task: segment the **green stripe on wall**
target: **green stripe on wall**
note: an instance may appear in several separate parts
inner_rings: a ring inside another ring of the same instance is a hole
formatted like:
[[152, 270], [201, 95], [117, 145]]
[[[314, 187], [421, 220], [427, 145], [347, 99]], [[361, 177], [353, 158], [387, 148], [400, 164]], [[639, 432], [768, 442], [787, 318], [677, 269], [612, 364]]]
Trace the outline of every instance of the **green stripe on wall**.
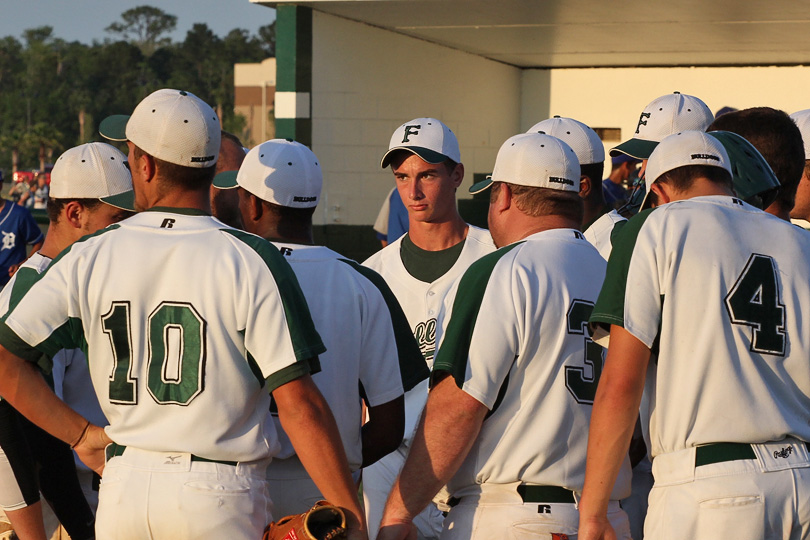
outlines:
[[[312, 87], [312, 8], [292, 5], [278, 5], [276, 15], [276, 28], [277, 34], [276, 51], [277, 71], [276, 92], [284, 92], [311, 93]], [[276, 119], [276, 137], [293, 139], [308, 146], [312, 144], [312, 124], [310, 119], [298, 118], [294, 119]]]

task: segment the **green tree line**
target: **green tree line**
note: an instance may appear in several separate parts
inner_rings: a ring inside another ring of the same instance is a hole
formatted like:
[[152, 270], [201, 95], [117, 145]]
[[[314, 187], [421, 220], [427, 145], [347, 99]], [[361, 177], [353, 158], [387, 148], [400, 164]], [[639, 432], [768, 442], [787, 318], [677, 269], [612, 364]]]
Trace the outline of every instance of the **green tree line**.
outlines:
[[20, 169], [39, 168], [52, 161], [61, 151], [81, 143], [98, 140], [97, 124], [109, 114], [129, 113], [142, 98], [157, 89], [167, 87], [191, 91], [216, 109], [226, 130], [241, 135], [245, 127], [245, 118], [234, 114], [233, 63], [258, 62], [275, 54], [275, 23], [260, 28], [257, 36], [236, 28], [220, 38], [205, 23], [194, 24], [182, 42], [173, 42], [166, 37], [175, 29], [177, 18], [155, 7], [141, 6], [124, 12], [120, 20], [105, 28], [111, 37], [88, 45], [77, 41], [67, 42], [53, 35], [53, 27], [47, 26], [24, 30], [21, 41], [11, 36], [0, 38], [0, 167], [8, 176], [15, 165]]

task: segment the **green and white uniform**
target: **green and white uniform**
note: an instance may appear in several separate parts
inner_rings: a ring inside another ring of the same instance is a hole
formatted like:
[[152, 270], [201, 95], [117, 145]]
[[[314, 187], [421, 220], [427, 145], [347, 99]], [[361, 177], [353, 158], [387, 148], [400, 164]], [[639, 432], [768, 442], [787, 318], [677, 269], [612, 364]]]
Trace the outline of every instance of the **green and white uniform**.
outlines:
[[[318, 331], [328, 349], [319, 359], [322, 371], [312, 377], [334, 414], [351, 469], [358, 472], [362, 464], [361, 401], [365, 400], [370, 408], [382, 405], [402, 396], [404, 391], [427, 379], [430, 374], [412, 335], [404, 315], [391, 291], [379, 275], [325, 247], [278, 242], [273, 242], [293, 268], [304, 293]], [[280, 434], [282, 450], [268, 468], [267, 475], [276, 514], [281, 516], [304, 512], [323, 497], [295, 455], [294, 450], [276, 415], [272, 417]]]
[[601, 216], [586, 229], [583, 233], [585, 237], [599, 252], [605, 260], [608, 260], [613, 246], [613, 240], [615, 236], [627, 220], [615, 210], [611, 211]]
[[[257, 538], [270, 516], [264, 476], [266, 461], [280, 450], [276, 433], [265, 421], [270, 405], [269, 391], [318, 367], [315, 359], [325, 348], [316, 332], [294, 275], [277, 250], [261, 238], [229, 228], [200, 211], [154, 208], [85, 238], [63, 252], [9, 313], [0, 331], [0, 343], [22, 358], [39, 357], [39, 350], [52, 354], [63, 348], [85, 347], [94, 387], [103, 411], [111, 424], [105, 430], [118, 446], [104, 473], [97, 519], [97, 536], [105, 538], [145, 538], [150, 530], [165, 538], [198, 538], [212, 534], [238, 538]], [[222, 491], [232, 494], [223, 504]]]
[[[570, 229], [554, 229], [533, 234], [526, 239], [502, 248], [473, 264], [458, 283], [453, 306], [433, 370], [450, 372], [459, 387], [490, 410], [474, 443], [447, 489], [461, 502], [448, 514], [442, 538], [501, 538], [513, 526], [536, 535], [553, 533], [576, 534], [578, 517], [571, 492], [566, 503], [532, 493], [522, 499], [519, 491], [528, 486], [549, 486], [581, 493], [584, 481], [589, 419], [603, 361], [603, 349], [588, 338], [587, 322], [601, 286], [606, 263], [580, 232]], [[611, 498], [618, 499], [629, 494], [629, 463], [625, 464]], [[628, 537], [626, 517], [615, 502], [610, 517], [618, 523], [620, 537]], [[490, 505], [502, 507], [511, 503], [514, 509], [501, 508], [492, 516]]]
[[657, 354], [657, 371], [645, 390], [651, 404], [650, 433], [655, 483], [644, 533], [658, 538], [665, 530], [668, 538], [738, 537], [743, 538], [798, 538], [790, 529], [810, 524], [810, 509], [807, 505], [810, 474], [807, 448], [802, 441], [810, 441], [810, 335], [807, 331], [810, 306], [810, 238], [804, 232], [731, 196], [710, 196], [675, 202], [638, 214], [620, 233], [609, 264], [605, 283], [590, 322], [622, 326]]
[[[407, 236], [403, 236], [369, 258], [363, 264], [381, 275], [397, 298], [406, 316], [428, 366], [432, 367], [436, 347], [440, 338], [441, 314], [446, 303], [452, 301], [448, 294], [454, 284], [474, 261], [496, 249], [488, 231], [469, 225], [467, 235], [458, 258], [447, 272], [430, 282], [423, 281], [415, 277], [407, 270], [402, 258], [402, 245]], [[401, 470], [421, 413], [427, 400], [428, 384], [424, 381], [405, 394], [406, 423], [404, 441], [400, 448], [364, 470], [364, 495], [366, 502], [366, 511], [371, 540], [375, 538], [381, 521], [383, 508], [397, 475]], [[435, 505], [430, 505], [414, 521], [423, 538], [436, 538], [440, 534], [443, 517]]]

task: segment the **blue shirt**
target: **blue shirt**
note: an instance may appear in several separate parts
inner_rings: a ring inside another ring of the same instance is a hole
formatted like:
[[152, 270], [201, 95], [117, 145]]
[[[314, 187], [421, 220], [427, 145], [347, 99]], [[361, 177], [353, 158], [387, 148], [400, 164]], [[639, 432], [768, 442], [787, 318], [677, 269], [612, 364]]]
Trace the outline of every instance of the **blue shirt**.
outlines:
[[4, 286], [10, 279], [8, 272], [10, 267], [25, 260], [27, 256], [26, 246], [42, 241], [44, 236], [31, 214], [28, 210], [10, 201], [6, 201], [0, 211], [0, 287]]
[[387, 235], [387, 239], [390, 244], [403, 235], [408, 232], [409, 226], [408, 212], [396, 188], [392, 193], [389, 200], [389, 215]]
[[605, 202], [608, 206], [613, 207], [617, 201], [625, 202], [628, 198], [628, 193], [622, 186], [614, 183], [609, 179], [605, 179], [603, 182], [603, 195]]

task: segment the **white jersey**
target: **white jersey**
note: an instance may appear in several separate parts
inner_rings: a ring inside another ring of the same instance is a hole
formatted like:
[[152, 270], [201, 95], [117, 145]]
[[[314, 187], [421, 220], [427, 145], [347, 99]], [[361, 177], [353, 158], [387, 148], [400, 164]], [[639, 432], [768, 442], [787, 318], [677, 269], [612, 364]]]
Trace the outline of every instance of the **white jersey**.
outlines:
[[[476, 491], [480, 484], [506, 484], [520, 482], [525, 484], [559, 486], [581, 493], [583, 487], [590, 415], [603, 362], [603, 349], [588, 339], [587, 322], [603, 281], [606, 263], [578, 230], [554, 229], [533, 234], [522, 241], [507, 246], [473, 264], [458, 283], [455, 300], [433, 370], [450, 372], [459, 388], [486, 406], [490, 410], [468, 455], [447, 486], [456, 498]], [[614, 489], [614, 500], [629, 494], [629, 462], [625, 465]]]
[[605, 285], [590, 322], [622, 326], [658, 355], [654, 384], [646, 386], [653, 409], [649, 423], [653, 457], [709, 443], [728, 442], [755, 443], [780, 440], [789, 435], [810, 442], [810, 335], [807, 331], [810, 309], [810, 237], [806, 232], [730, 196], [709, 196], [670, 203], [632, 218], [620, 233], [608, 269]]
[[621, 228], [616, 225], [627, 221], [627, 219], [619, 214], [616, 210], [613, 210], [601, 216], [588, 227], [583, 233], [585, 237], [599, 252], [605, 260], [608, 260], [613, 246], [613, 242], [614, 234]]
[[311, 371], [312, 359], [324, 351], [293, 273], [276, 249], [263, 239], [225, 226], [201, 211], [181, 209], [151, 209], [80, 240], [64, 251], [10, 311], [0, 331], [0, 343], [19, 356], [30, 359], [39, 354], [32, 346], [52, 356], [59, 350], [86, 346], [93, 385], [108, 421], [107, 433], [117, 444], [152, 451], [186, 452], [212, 460], [249, 461], [271, 457], [278, 449], [277, 433], [265, 424], [272, 389]]
[[[373, 272], [325, 247], [276, 242], [276, 246], [291, 265], [301, 286], [317, 329], [328, 350], [319, 358], [322, 371], [312, 377], [334, 414], [351, 469], [358, 470], [362, 463], [361, 423], [362, 419], [360, 385], [369, 406], [374, 407], [391, 401], [403, 395], [403, 386], [408, 389], [427, 378], [429, 373], [412, 337], [406, 334], [397, 339], [391, 313], [383, 292], [391, 294], [380, 277]], [[273, 416], [280, 434], [282, 450], [277, 457], [286, 458], [294, 454], [294, 450], [277, 417]], [[398, 313], [393, 314], [401, 330], [408, 333], [408, 326], [393, 297], [389, 297]]]
[[[80, 348], [58, 351], [51, 360], [54, 392], [73, 409], [95, 425], [103, 426], [108, 424], [98, 402], [92, 384], [85, 354]], [[16, 300], [23, 296], [40, 275], [50, 264], [52, 259], [37, 252], [23, 263], [4, 289], [0, 293], [0, 315], [4, 315], [8, 310], [12, 297]], [[76, 467], [90, 471], [85, 464], [76, 458]]]
[[[403, 236], [369, 258], [363, 264], [381, 275], [397, 298], [407, 318], [428, 367], [432, 367], [436, 346], [440, 337], [440, 315], [446, 302], [452, 302], [452, 298], [448, 298], [448, 293], [455, 282], [471, 264], [481, 257], [496, 250], [488, 230], [468, 225], [468, 231], [463, 248], [455, 264], [443, 275], [431, 283], [424, 282], [412, 276], [404, 266], [400, 253]], [[406, 413], [405, 440], [409, 441], [415, 431], [418, 420], [427, 399], [428, 383], [425, 381], [405, 395]]]

